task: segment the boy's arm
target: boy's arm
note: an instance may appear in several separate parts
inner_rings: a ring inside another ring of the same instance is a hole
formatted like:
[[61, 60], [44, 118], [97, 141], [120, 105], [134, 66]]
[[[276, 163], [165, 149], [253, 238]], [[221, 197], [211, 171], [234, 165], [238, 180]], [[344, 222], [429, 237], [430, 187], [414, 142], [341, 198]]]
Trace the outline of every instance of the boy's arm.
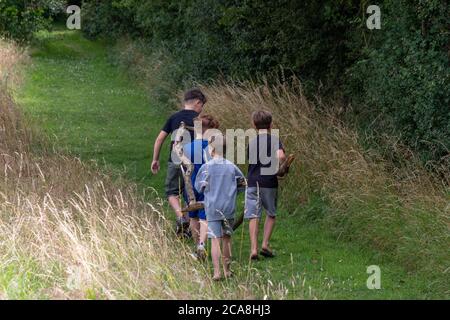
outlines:
[[235, 177], [238, 188], [238, 192], [242, 192], [245, 191], [246, 183], [245, 177], [241, 170], [236, 166], [235, 167]]
[[199, 193], [203, 193], [208, 185], [208, 174], [207, 165], [205, 164], [201, 166], [195, 180], [195, 188]]
[[281, 141], [278, 141], [278, 149], [276, 154], [278, 159], [278, 163], [280, 164], [284, 162], [286, 160], [286, 156], [283, 144], [282, 145]]
[[286, 155], [284, 149], [280, 149], [278, 150], [277, 151], [277, 155], [278, 161], [279, 163], [283, 163], [286, 159]]
[[155, 141], [154, 146], [153, 154], [153, 158], [151, 166], [151, 170], [153, 174], [157, 174], [160, 169], [160, 164], [159, 159], [161, 147], [168, 135], [168, 133], [163, 130], [162, 129]]
[[240, 169], [235, 165], [234, 164], [235, 169], [235, 173], [236, 179], [239, 178], [244, 178], [244, 175]]

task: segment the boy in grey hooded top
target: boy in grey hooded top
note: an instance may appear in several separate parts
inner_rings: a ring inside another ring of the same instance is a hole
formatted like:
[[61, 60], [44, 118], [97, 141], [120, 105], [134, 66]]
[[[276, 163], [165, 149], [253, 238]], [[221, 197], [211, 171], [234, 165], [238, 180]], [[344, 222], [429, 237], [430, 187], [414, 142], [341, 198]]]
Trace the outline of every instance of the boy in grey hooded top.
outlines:
[[233, 163], [226, 159], [217, 157], [212, 159], [202, 166], [199, 171], [196, 180], [195, 186], [198, 191], [203, 193], [205, 197], [204, 201], [207, 221], [217, 221], [226, 219], [229, 220], [234, 218], [236, 207], [236, 198], [238, 190], [237, 183], [237, 178], [243, 178], [244, 176], [240, 169], [236, 167]]
[[231, 162], [223, 158], [224, 144], [223, 137], [209, 144], [208, 150], [212, 158], [200, 168], [196, 178], [195, 185], [197, 191], [204, 194], [204, 202], [208, 228], [208, 235], [211, 240], [211, 253], [214, 269], [214, 280], [221, 280], [221, 274], [220, 261], [221, 255], [223, 260], [223, 268], [225, 277], [229, 277], [233, 274], [230, 270], [231, 256], [231, 237], [233, 230], [234, 217], [236, 208], [236, 198], [238, 190], [237, 180], [245, 178], [242, 172]]

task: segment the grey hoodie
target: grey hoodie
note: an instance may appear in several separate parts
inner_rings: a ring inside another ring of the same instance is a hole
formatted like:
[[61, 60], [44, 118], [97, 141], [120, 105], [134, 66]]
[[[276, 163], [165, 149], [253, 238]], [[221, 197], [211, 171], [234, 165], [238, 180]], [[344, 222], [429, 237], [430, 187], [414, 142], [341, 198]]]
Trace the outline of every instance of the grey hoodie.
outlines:
[[236, 198], [238, 190], [237, 184], [237, 180], [239, 177], [243, 178], [244, 176], [240, 169], [231, 162], [223, 158], [217, 158], [209, 161], [200, 168], [195, 181], [195, 187], [199, 193], [204, 193], [205, 213], [206, 211], [207, 221], [215, 221], [234, 218], [236, 206]]

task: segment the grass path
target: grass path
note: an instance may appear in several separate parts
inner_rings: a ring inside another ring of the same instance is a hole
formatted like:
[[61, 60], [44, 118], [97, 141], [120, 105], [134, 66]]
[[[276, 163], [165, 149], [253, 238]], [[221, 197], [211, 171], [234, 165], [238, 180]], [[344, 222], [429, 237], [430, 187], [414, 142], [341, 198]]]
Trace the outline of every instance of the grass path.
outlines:
[[[162, 195], [165, 169], [155, 178], [149, 172], [152, 142], [171, 110], [166, 107], [154, 104], [143, 89], [127, 77], [123, 71], [109, 63], [106, 44], [87, 40], [77, 32], [61, 30], [51, 32], [41, 32], [32, 50], [32, 64], [28, 67], [26, 81], [17, 94], [17, 100], [24, 109], [26, 114], [48, 134], [53, 137], [56, 145], [86, 161], [94, 160], [124, 171], [128, 178], [154, 188]], [[272, 244], [278, 255], [275, 259], [257, 262], [249, 268], [247, 264], [248, 250], [247, 225], [238, 230], [234, 238], [234, 253], [237, 269], [260, 273], [261, 277], [266, 277], [274, 283], [281, 282], [288, 286], [290, 297], [297, 298], [309, 293], [320, 298], [422, 298], [430, 296], [425, 281], [408, 274], [400, 268], [380, 260], [374, 253], [360, 248], [356, 245], [339, 242], [318, 226], [304, 221], [300, 210], [294, 217], [283, 211], [278, 221]], [[382, 290], [368, 290], [366, 286], [367, 275], [366, 268], [370, 265], [379, 265], [382, 271]], [[166, 160], [168, 151], [167, 144], [161, 157]], [[305, 208], [301, 210], [320, 210], [320, 205], [315, 208]]]

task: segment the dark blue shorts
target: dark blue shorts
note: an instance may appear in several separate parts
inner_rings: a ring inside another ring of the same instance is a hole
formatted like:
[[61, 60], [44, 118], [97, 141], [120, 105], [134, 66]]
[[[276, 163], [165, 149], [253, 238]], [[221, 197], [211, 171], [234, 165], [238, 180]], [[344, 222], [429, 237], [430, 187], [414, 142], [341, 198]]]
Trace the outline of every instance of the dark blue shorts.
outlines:
[[201, 220], [206, 220], [206, 214], [204, 209], [202, 209], [197, 211], [191, 212], [189, 212], [189, 217], [192, 218], [197, 218]]

